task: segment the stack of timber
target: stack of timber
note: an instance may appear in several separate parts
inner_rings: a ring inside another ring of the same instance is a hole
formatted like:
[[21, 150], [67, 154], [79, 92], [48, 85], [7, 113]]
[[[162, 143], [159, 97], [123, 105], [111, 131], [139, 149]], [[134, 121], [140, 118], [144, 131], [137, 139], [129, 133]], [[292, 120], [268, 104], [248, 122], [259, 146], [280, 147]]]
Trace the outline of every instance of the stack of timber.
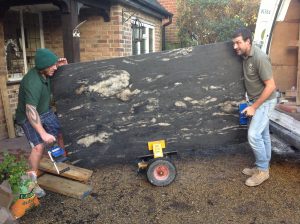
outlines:
[[79, 199], [83, 199], [90, 194], [92, 190], [91, 186], [87, 184], [88, 181], [92, 175], [93, 171], [83, 168], [77, 167], [73, 165], [64, 163], [58, 163], [57, 165], [59, 170], [62, 170], [68, 167], [71, 169], [63, 173], [58, 176], [54, 166], [52, 162], [49, 158], [44, 157], [41, 161], [40, 166], [40, 170], [44, 172], [38, 179], [38, 183], [43, 189], [62, 194], [71, 197]]

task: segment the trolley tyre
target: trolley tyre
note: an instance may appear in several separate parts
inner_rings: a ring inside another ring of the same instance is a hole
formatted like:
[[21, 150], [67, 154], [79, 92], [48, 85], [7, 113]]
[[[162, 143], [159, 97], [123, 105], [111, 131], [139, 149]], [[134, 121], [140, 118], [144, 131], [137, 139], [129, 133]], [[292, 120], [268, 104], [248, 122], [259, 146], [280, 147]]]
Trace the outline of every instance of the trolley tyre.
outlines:
[[159, 186], [166, 186], [170, 184], [174, 181], [175, 178], [177, 173], [175, 165], [168, 159], [164, 158], [157, 158], [159, 159], [154, 159], [150, 161], [147, 169], [147, 176], [148, 180], [152, 185]]

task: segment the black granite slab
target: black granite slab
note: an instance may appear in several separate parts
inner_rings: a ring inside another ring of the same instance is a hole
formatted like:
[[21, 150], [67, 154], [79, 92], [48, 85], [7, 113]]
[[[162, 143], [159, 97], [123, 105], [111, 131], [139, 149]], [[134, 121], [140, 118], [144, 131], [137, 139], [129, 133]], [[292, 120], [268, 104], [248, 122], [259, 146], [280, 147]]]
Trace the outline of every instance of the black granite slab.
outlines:
[[54, 96], [56, 100], [58, 114], [63, 128], [63, 132], [68, 151], [74, 152], [73, 156], [94, 165], [107, 161], [114, 162], [130, 159], [149, 153], [147, 146], [148, 141], [163, 139], [167, 141], [167, 151], [177, 150], [179, 153], [190, 150], [214, 149], [246, 141], [246, 128], [239, 125], [238, 110], [238, 104], [243, 100], [244, 90], [242, 82], [242, 69], [240, 60], [233, 52], [231, 43], [218, 43], [214, 44], [123, 58], [72, 64], [60, 68], [54, 78]]

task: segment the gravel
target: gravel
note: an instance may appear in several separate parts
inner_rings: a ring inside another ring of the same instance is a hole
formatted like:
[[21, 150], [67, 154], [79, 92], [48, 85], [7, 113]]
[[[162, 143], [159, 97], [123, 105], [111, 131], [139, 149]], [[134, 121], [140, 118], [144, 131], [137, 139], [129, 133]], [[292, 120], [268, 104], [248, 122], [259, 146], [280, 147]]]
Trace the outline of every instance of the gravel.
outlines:
[[300, 153], [273, 137], [273, 144], [276, 149], [273, 153], [270, 172], [270, 179], [258, 187], [248, 187], [244, 185], [246, 178], [241, 172], [242, 168], [253, 165], [253, 155], [248, 145], [243, 144], [216, 150], [202, 150], [179, 156], [173, 160], [177, 168], [177, 176], [174, 182], [166, 187], [154, 187], [147, 180], [145, 174], [137, 173], [137, 168], [135, 163], [107, 165], [99, 166], [94, 172], [89, 184], [93, 187], [93, 192], [89, 196], [82, 200], [75, 199], [47, 191], [47, 195], [40, 200], [41, 205], [29, 211], [19, 220], [19, 224], [27, 224], [31, 223], [40, 224], [61, 223], [66, 224], [99, 223], [103, 224], [166, 223], [174, 224], [179, 223], [214, 223], [300, 223], [300, 217]]

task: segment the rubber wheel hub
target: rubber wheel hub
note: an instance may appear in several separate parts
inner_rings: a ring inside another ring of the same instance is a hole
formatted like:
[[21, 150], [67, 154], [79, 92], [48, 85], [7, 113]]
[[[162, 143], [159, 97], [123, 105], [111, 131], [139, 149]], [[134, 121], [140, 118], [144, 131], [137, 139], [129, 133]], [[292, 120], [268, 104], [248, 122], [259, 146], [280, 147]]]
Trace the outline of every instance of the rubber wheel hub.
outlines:
[[153, 159], [149, 164], [147, 170], [147, 175], [148, 181], [152, 184], [156, 186], [166, 186], [173, 182], [176, 176], [176, 168], [174, 164], [169, 160], [164, 158], [160, 158], [158, 159]]

